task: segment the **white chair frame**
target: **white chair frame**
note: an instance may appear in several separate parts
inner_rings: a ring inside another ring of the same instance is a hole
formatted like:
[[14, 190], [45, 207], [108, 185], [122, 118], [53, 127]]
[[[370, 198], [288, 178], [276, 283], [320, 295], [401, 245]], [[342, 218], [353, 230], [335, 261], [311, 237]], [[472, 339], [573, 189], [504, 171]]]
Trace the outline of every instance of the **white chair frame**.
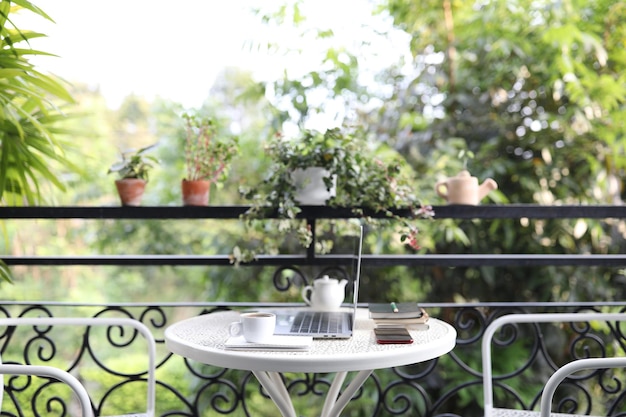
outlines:
[[616, 368], [622, 368], [626, 367], [626, 357], [618, 357], [614, 358], [590, 358], [575, 360], [559, 368], [549, 379], [544, 388], [541, 400], [541, 408], [540, 417], [548, 417], [551, 415], [550, 411], [553, 396], [559, 384], [570, 375], [582, 370]]
[[[147, 377], [147, 390], [146, 411], [141, 413], [124, 415], [124, 417], [155, 417], [156, 361], [156, 342], [149, 328], [137, 320], [128, 318], [115, 318], [95, 317], [87, 318], [45, 317], [37, 318], [19, 317], [17, 318], [0, 318], [0, 327], [15, 326], [82, 326], [86, 327], [95, 326], [116, 326], [133, 328], [145, 338], [147, 345], [148, 364]], [[85, 389], [79, 381], [67, 372], [46, 366], [24, 365], [12, 365], [4, 364], [5, 370], [11, 370], [19, 374], [25, 375], [28, 370], [41, 372], [41, 376], [51, 376], [69, 384], [74, 389], [82, 403], [85, 399], [82, 393]], [[89, 400], [90, 413], [86, 413], [84, 404], [82, 408], [85, 416], [93, 416], [93, 408]], [[0, 384], [0, 402], [2, 398], [3, 384]]]
[[526, 410], [512, 410], [495, 408], [493, 402], [493, 391], [491, 345], [492, 338], [498, 329], [504, 325], [516, 323], [545, 323], [568, 322], [613, 321], [626, 321], [626, 314], [618, 313], [538, 313], [536, 314], [510, 314], [497, 318], [487, 327], [483, 336], [481, 349], [483, 369], [484, 407], [485, 417], [510, 416], [538, 416], [542, 417], [557, 416], [574, 416], [570, 414], [559, 414], [551, 413], [551, 405], [554, 393], [559, 384], [571, 374], [581, 370], [590, 369], [600, 369], [620, 367], [626, 367], [626, 358], [588, 358], [575, 360], [559, 368], [549, 379], [545, 384], [540, 404], [540, 413]]
[[[70, 386], [77, 396], [82, 412], [83, 417], [92, 417], [94, 416], [90, 398], [85, 388], [74, 376], [67, 372], [50, 366], [26, 365], [0, 364], [0, 375], [18, 375], [35, 376], [51, 378], [58, 380]], [[3, 393], [3, 384], [0, 384], [0, 404], [1, 404]]]

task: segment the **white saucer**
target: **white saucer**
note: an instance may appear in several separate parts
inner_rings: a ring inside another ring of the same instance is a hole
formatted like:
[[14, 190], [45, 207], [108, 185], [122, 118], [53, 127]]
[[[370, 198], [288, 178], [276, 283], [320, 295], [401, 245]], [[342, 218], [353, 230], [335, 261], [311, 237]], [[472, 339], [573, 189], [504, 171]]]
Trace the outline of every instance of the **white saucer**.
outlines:
[[313, 342], [313, 338], [309, 336], [298, 336], [274, 335], [264, 343], [254, 343], [246, 341], [243, 336], [234, 336], [229, 338], [224, 345], [225, 349], [236, 350], [278, 350], [282, 351], [287, 350], [296, 350], [294, 351], [308, 350]]

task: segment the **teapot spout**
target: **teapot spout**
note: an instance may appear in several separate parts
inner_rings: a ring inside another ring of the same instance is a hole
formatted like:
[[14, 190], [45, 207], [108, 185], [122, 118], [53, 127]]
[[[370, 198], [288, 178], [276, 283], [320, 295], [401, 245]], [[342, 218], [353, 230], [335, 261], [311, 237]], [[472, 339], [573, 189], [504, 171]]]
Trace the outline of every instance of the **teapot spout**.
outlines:
[[488, 178], [479, 186], [478, 193], [479, 201], [485, 197], [489, 192], [498, 188], [498, 186], [494, 179]]
[[343, 288], [348, 284], [348, 280], [344, 279], [340, 280], [342, 281], [339, 281], [338, 285]]

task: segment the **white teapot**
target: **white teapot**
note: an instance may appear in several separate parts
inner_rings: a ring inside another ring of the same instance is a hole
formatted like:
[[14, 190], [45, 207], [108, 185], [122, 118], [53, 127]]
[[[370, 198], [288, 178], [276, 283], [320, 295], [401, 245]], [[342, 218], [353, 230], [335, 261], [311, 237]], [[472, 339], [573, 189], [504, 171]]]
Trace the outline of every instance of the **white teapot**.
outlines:
[[[314, 280], [313, 286], [309, 285], [305, 286], [302, 290], [302, 296], [305, 302], [315, 310], [322, 311], [333, 311], [339, 309], [345, 297], [345, 288], [348, 281], [344, 279], [340, 281], [325, 275], [318, 279]], [[311, 293], [309, 297], [309, 292]]]

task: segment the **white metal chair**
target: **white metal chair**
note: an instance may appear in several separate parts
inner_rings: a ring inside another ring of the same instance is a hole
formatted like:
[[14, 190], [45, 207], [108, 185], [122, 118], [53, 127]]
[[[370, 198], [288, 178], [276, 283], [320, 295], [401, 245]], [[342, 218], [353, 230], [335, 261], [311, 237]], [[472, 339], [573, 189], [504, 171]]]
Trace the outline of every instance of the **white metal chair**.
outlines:
[[[146, 410], [139, 413], [127, 414], [118, 417], [155, 417], [155, 395], [156, 379], [155, 375], [156, 359], [156, 342], [150, 330], [142, 323], [136, 320], [128, 318], [106, 318], [102, 317], [84, 318], [69, 318], [53, 317], [31, 318], [21, 317], [19, 318], [0, 318], [0, 327], [15, 326], [81, 326], [85, 327], [100, 326], [126, 328], [132, 328], [144, 337], [147, 345], [147, 361], [148, 365], [146, 381]], [[17, 374], [26, 375], [29, 370], [44, 376], [49, 376], [68, 383], [78, 395], [80, 401], [84, 403], [86, 392], [84, 386], [74, 377], [65, 371], [46, 366], [26, 365], [13, 365], [3, 364], [4, 370], [13, 372]], [[82, 405], [84, 416], [93, 416], [93, 406], [89, 400], [89, 414], [84, 410], [86, 406]], [[0, 367], [0, 374], [4, 373]], [[0, 401], [2, 398], [0, 389]]]
[[491, 344], [492, 339], [497, 330], [504, 325], [516, 323], [554, 323], [561, 322], [626, 321], [626, 314], [616, 313], [547, 313], [545, 314], [510, 314], [495, 319], [486, 329], [482, 341], [483, 386], [484, 392], [484, 405], [485, 417], [533, 417], [537, 416], [544, 417], [570, 417], [575, 415], [571, 414], [551, 413], [552, 400], [557, 387], [565, 378], [578, 371], [590, 369], [600, 369], [626, 367], [626, 357], [612, 358], [588, 358], [575, 360], [559, 368], [546, 382], [540, 402], [540, 411], [518, 410], [495, 408], [493, 402], [493, 390]]
[[[0, 364], [0, 375], [20, 375], [45, 377], [55, 379], [71, 387], [78, 399], [81, 409], [83, 417], [93, 417], [94, 415], [89, 395], [84, 387], [74, 376], [67, 372], [50, 366], [26, 365]], [[0, 386], [0, 405], [2, 401], [3, 391], [3, 382]]]

